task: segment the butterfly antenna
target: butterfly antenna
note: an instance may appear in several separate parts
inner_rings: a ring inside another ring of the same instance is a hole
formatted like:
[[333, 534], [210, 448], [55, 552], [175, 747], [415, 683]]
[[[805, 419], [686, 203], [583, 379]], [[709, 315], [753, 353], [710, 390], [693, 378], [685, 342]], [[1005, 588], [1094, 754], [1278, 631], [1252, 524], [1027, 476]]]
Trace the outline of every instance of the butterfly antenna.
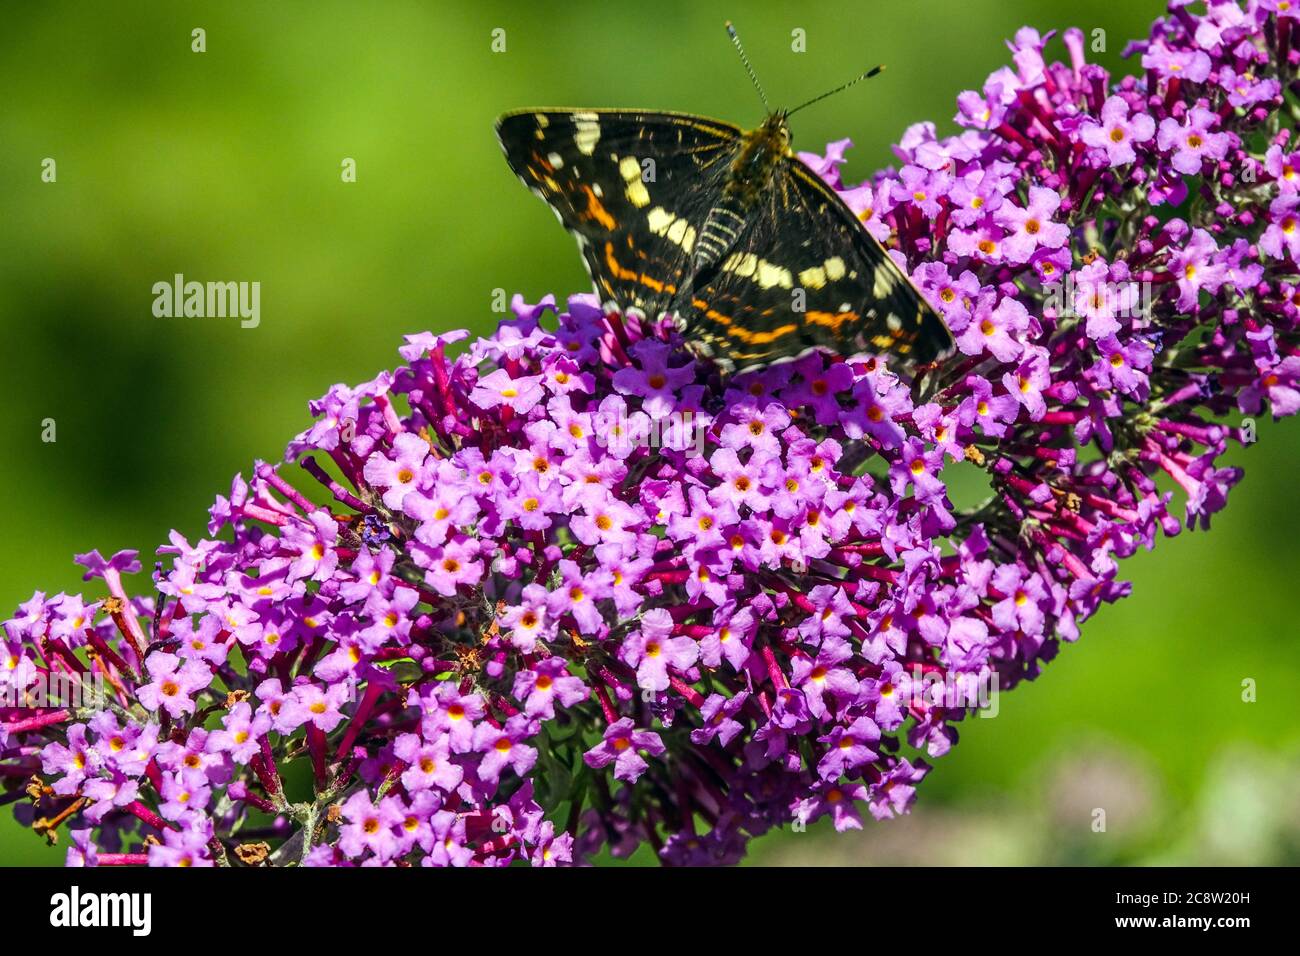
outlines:
[[820, 95], [808, 101], [793, 109], [789, 110], [787, 115], [791, 115], [804, 108], [851, 87], [861, 81], [875, 76], [885, 69], [884, 65], [878, 65], [850, 81], [838, 87]]
[[732, 23], [728, 20], [725, 24], [727, 32], [738, 52], [745, 68], [763, 103], [765, 110], [770, 113], [771, 109], [764, 91], [746, 55], [737, 33]]

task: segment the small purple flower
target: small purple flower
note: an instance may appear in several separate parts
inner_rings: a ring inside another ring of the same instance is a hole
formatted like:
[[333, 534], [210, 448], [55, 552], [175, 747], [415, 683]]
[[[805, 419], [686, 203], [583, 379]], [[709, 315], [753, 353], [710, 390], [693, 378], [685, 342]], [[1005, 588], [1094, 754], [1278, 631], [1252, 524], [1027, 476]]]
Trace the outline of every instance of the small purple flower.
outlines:
[[624, 717], [606, 727], [603, 742], [584, 753], [584, 763], [596, 770], [615, 763], [614, 779], [634, 784], [649, 766], [638, 751], [657, 757], [667, 752], [657, 732], [635, 730], [631, 718]]
[[140, 687], [136, 695], [140, 702], [152, 710], [164, 709], [172, 718], [179, 718], [184, 714], [193, 712], [195, 708], [193, 695], [210, 685], [213, 675], [206, 663], [194, 660], [182, 662], [180, 658], [171, 653], [156, 651], [145, 660], [151, 682]]
[[616, 372], [613, 379], [614, 386], [621, 393], [642, 397], [644, 410], [653, 419], [663, 418], [673, 410], [676, 403], [675, 392], [695, 380], [692, 362], [675, 368], [668, 366], [671, 351], [664, 343], [646, 339], [634, 346], [631, 352], [640, 364], [640, 368], [624, 368]]
[[343, 818], [347, 821], [340, 829], [338, 847], [343, 854], [354, 859], [361, 857], [368, 852], [381, 860], [386, 860], [395, 855], [399, 847], [399, 841], [394, 829], [406, 818], [396, 797], [390, 796], [382, 797], [376, 805], [367, 791], [359, 790], [343, 803], [341, 809]]
[[226, 753], [238, 763], [246, 764], [258, 750], [261, 739], [271, 728], [271, 719], [267, 714], [259, 712], [255, 715], [249, 703], [240, 700], [222, 719], [223, 728], [210, 734], [206, 742], [207, 750], [216, 753]]
[[517, 715], [510, 718], [503, 727], [496, 727], [487, 722], [480, 723], [475, 730], [473, 744], [474, 748], [483, 754], [478, 765], [478, 774], [481, 779], [493, 783], [497, 781], [502, 770], [508, 767], [521, 777], [527, 774], [537, 759], [537, 750], [524, 742], [532, 737], [537, 731], [537, 724], [533, 719], [524, 715]]
[[1297, 209], [1300, 204], [1300, 195], [1293, 192], [1278, 196], [1272, 202], [1269, 208], [1269, 224], [1260, 241], [1260, 248], [1269, 256], [1276, 259], [1288, 258], [1294, 263], [1300, 263], [1300, 213]]
[[1217, 116], [1208, 110], [1198, 107], [1192, 107], [1181, 122], [1171, 117], [1161, 120], [1157, 135], [1157, 144], [1161, 151], [1174, 153], [1170, 164], [1180, 173], [1191, 175], [1200, 172], [1203, 164], [1208, 159], [1220, 160], [1225, 157], [1231, 142], [1230, 134], [1212, 131], [1219, 125]]
[[366, 462], [364, 473], [366, 480], [378, 487], [384, 489], [383, 502], [390, 509], [401, 509], [407, 493], [418, 489], [429, 479], [424, 466], [429, 454], [429, 445], [422, 437], [404, 431], [394, 439], [390, 454], [375, 451]]
[[394, 744], [394, 754], [408, 766], [401, 776], [403, 786], [412, 794], [433, 788], [446, 792], [452, 792], [459, 786], [464, 776], [464, 769], [451, 759], [449, 742], [446, 736], [440, 736], [432, 741], [422, 741], [417, 735], [408, 733], [398, 737]]
[[957, 339], [957, 344], [964, 353], [975, 356], [986, 350], [1001, 362], [1011, 362], [1019, 358], [1023, 351], [1023, 345], [1013, 336], [1029, 327], [1029, 314], [1024, 305], [1016, 299], [1004, 298], [994, 309], [982, 301], [965, 330]]
[[876, 746], [880, 740], [880, 729], [870, 718], [862, 716], [846, 727], [837, 725], [826, 735], [818, 739], [828, 747], [817, 766], [818, 775], [824, 780], [834, 781], [839, 777], [875, 759], [877, 755]]
[[545, 393], [539, 376], [521, 376], [515, 379], [506, 369], [499, 369], [478, 381], [471, 393], [470, 398], [480, 409], [486, 411], [499, 407], [507, 407], [519, 414], [526, 414], [543, 399]]
[[673, 623], [667, 610], [655, 608], [644, 615], [639, 629], [629, 634], [620, 648], [620, 656], [628, 665], [636, 668], [638, 686], [646, 690], [661, 691], [669, 687], [669, 669], [681, 671], [695, 663], [699, 655], [699, 645], [694, 639], [682, 636], [672, 637]]
[[1060, 207], [1061, 197], [1056, 191], [1036, 186], [1030, 188], [1028, 205], [1022, 208], [1009, 203], [1000, 206], [994, 218], [1009, 233], [1003, 244], [1003, 250], [1010, 261], [1017, 263], [1027, 263], [1036, 249], [1043, 248], [1054, 249], [1063, 245], [1069, 237], [1069, 229], [1064, 223], [1054, 222], [1051, 218]]
[[1107, 164], [1112, 167], [1135, 163], [1136, 155], [1133, 146], [1151, 139], [1155, 132], [1155, 122], [1147, 113], [1135, 113], [1130, 117], [1128, 102], [1118, 95], [1106, 98], [1100, 114], [1100, 122], [1088, 120], [1078, 131], [1079, 139], [1091, 148], [1105, 151]]
[[957, 409], [959, 423], [969, 428], [978, 427], [983, 434], [995, 437], [1006, 435], [1008, 424], [1015, 422], [1019, 411], [1019, 403], [1015, 397], [1009, 394], [994, 395], [991, 383], [979, 376], [972, 376], [968, 381], [970, 392]]
[[559, 657], [551, 657], [537, 663], [530, 670], [522, 670], [517, 674], [512, 692], [517, 699], [524, 701], [526, 715], [549, 720], [555, 716], [555, 702], [566, 708], [587, 699], [589, 695], [587, 685], [579, 678], [569, 673], [565, 661]]

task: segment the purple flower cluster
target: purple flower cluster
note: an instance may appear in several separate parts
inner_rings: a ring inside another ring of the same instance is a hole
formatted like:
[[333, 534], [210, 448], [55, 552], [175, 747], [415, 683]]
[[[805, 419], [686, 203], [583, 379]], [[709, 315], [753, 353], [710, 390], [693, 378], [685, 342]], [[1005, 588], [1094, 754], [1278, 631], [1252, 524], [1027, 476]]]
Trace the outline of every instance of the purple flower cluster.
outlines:
[[[1217, 462], [1242, 429], [1218, 422], [1232, 413], [1290, 415], [1300, 406], [1299, 154], [1292, 150], [1300, 6], [1269, 0], [1212, 3], [1202, 16], [1178, 0], [1132, 50], [1145, 72], [1116, 81], [1086, 59], [1081, 32], [1064, 33], [1068, 62], [1046, 62], [1046, 37], [1026, 27], [1011, 44], [1013, 63], [958, 99], [960, 135], [939, 139], [930, 123], [909, 128], [896, 150], [902, 167], [850, 188], [838, 179], [847, 140], [809, 160], [907, 269], [953, 330], [958, 355], [909, 375], [882, 359], [806, 358], [728, 380], [692, 357], [670, 327], [603, 313], [590, 296], [513, 306], [514, 318], [449, 358], [466, 333], [408, 336], [401, 367], [355, 389], [338, 385], [310, 407], [317, 422], [290, 444], [285, 460], [316, 479], [311, 498], [265, 462], [216, 501], [204, 541], [173, 534], [150, 597], [128, 596], [121, 575], [140, 570], [134, 553], [78, 557], [107, 598], [36, 594], [4, 626], [0, 686], [22, 694], [52, 675], [107, 685], [106, 707], [0, 707], [0, 796], [49, 839], [70, 830], [69, 862], [86, 864], [535, 865], [581, 862], [604, 848], [621, 857], [647, 841], [667, 863], [735, 862], [753, 835], [828, 815], [839, 830], [906, 811], [931, 759], [947, 752], [969, 707], [919, 692], [923, 684], [1011, 686], [1035, 675], [1101, 603], [1126, 595], [1116, 562], [1182, 527], [1206, 526], [1242, 473]], [[961, 511], [948, 498], [945, 469], [981, 469], [989, 498]]]

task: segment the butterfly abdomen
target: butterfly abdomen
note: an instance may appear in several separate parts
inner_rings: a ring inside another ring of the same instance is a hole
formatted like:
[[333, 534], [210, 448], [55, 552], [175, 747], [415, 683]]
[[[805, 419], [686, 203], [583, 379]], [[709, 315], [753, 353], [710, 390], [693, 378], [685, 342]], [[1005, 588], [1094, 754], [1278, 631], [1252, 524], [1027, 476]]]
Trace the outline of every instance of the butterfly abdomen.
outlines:
[[721, 197], [710, 209], [695, 244], [692, 264], [697, 276], [719, 262], [738, 242], [745, 225], [767, 194], [781, 158], [789, 147], [789, 133], [780, 113], [770, 115], [762, 126], [743, 135], [741, 147], [728, 169]]
[[692, 262], [693, 271], [697, 274], [704, 272], [720, 261], [739, 239], [746, 222], [748, 211], [739, 199], [727, 198], [711, 208], [697, 237], [693, 251]]

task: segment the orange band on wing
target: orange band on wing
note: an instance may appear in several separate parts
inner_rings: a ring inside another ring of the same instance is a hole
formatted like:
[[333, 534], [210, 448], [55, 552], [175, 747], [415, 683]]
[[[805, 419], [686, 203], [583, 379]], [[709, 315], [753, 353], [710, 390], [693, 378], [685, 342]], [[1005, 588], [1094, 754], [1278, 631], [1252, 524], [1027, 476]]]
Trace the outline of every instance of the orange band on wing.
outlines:
[[634, 269], [627, 269], [621, 266], [615, 257], [613, 243], [605, 242], [606, 263], [612, 275], [620, 280], [635, 282], [659, 293], [666, 292], [670, 295], [676, 293], [676, 287], [669, 283], [661, 282], [644, 273]]
[[616, 227], [616, 220], [605, 208], [589, 185], [583, 184], [581, 188], [587, 197], [587, 210], [582, 214], [583, 218], [594, 221], [608, 231], [613, 231]]

